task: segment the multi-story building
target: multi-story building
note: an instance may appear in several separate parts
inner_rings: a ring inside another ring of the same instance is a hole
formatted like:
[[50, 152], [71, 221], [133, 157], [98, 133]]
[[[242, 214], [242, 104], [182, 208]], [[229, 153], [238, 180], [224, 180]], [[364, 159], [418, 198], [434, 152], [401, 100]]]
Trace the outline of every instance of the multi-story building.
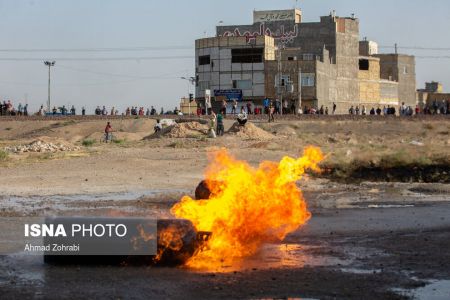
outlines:
[[443, 93], [443, 86], [441, 83], [432, 81], [425, 83], [425, 89], [421, 89], [417, 90], [417, 102], [419, 106], [423, 108], [427, 106], [430, 108], [435, 108], [437, 104], [438, 109], [444, 106], [448, 106], [450, 102], [450, 93]]
[[[346, 113], [350, 106], [363, 105], [375, 106], [380, 105], [398, 105], [402, 102], [412, 105], [416, 103], [415, 90], [415, 66], [414, 57], [396, 54], [378, 54], [377, 44], [371, 41], [359, 41], [359, 20], [353, 16], [344, 18], [336, 16], [334, 12], [327, 16], [321, 17], [319, 22], [303, 23], [300, 9], [271, 11], [255, 11], [253, 25], [218, 26], [216, 37], [196, 40], [196, 76], [197, 80], [196, 95], [200, 102], [204, 100], [206, 90], [210, 90], [214, 100], [233, 100], [252, 101], [254, 105], [261, 106], [263, 99], [267, 98], [284, 100], [297, 107], [332, 107], [333, 103], [337, 103], [338, 113]], [[218, 107], [220, 101], [213, 101], [213, 106]]]

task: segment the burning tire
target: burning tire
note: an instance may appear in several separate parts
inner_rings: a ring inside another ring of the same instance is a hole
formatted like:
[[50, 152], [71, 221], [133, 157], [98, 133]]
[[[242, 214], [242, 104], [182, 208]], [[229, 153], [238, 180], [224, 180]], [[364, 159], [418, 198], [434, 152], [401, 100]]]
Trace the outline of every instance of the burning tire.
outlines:
[[218, 193], [220, 191], [219, 190], [214, 193], [211, 190], [210, 186], [213, 185], [218, 187], [222, 184], [221, 183], [216, 181], [210, 181], [202, 180], [198, 185], [195, 191], [195, 199], [198, 200], [207, 200]]

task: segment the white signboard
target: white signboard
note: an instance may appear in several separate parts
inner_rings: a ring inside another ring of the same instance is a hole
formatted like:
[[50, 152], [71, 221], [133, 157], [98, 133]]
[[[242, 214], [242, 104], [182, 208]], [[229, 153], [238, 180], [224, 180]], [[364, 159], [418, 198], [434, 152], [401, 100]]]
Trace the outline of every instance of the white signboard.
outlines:
[[270, 11], [254, 11], [254, 23], [258, 23], [258, 22], [262, 23], [266, 22], [281, 21], [295, 20], [296, 18], [296, 11], [294, 10], [274, 10]]

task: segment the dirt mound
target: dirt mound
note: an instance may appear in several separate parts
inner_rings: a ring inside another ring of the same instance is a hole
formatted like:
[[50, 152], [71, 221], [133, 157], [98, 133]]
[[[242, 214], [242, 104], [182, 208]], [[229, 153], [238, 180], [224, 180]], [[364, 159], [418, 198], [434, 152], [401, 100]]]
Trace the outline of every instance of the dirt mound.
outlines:
[[274, 138], [274, 136], [270, 133], [256, 126], [252, 123], [249, 122], [244, 126], [239, 125], [237, 122], [233, 124], [233, 126], [229, 129], [228, 133], [246, 139], [265, 140]]
[[50, 152], [54, 153], [55, 152], [69, 152], [76, 151], [80, 150], [80, 147], [73, 146], [73, 145], [65, 141], [59, 140], [55, 140], [45, 137], [41, 138], [43, 139], [36, 140], [26, 145], [21, 145], [9, 147], [6, 147], [5, 150], [6, 151], [14, 153], [18, 153], [37, 152], [41, 153]]
[[208, 134], [208, 129], [209, 129], [207, 125], [200, 124], [199, 122], [186, 122], [184, 123], [176, 124], [165, 128], [160, 132], [156, 134], [151, 135], [150, 138], [162, 137], [175, 138], [184, 138], [204, 136]]
[[279, 136], [293, 136], [297, 135], [296, 129], [290, 125], [284, 124], [277, 124], [271, 128], [271, 132], [276, 135]]

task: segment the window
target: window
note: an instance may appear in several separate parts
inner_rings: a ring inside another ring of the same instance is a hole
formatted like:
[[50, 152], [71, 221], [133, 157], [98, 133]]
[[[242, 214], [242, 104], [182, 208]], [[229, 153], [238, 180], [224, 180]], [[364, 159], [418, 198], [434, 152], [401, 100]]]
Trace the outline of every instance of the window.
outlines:
[[308, 54], [303, 54], [303, 60], [308, 61], [314, 60], [314, 54], [306, 53]]
[[296, 60], [296, 57], [288, 57], [288, 61], [292, 61]]
[[281, 75], [281, 81], [280, 83], [280, 79], [278, 75], [276, 75], [275, 80], [276, 80], [275, 85], [277, 87], [279, 86], [284, 87], [291, 83], [290, 76], [291, 75]]
[[251, 90], [252, 88], [252, 81], [250, 80], [233, 80], [233, 88], [237, 89], [246, 90]]
[[232, 63], [259, 63], [263, 62], [263, 55], [264, 49], [262, 48], [246, 48], [242, 49], [232, 49]]
[[369, 70], [369, 60], [367, 59], [360, 59], [359, 62], [359, 70], [367, 70], [365, 71]]
[[199, 89], [201, 90], [205, 90], [210, 89], [210, 82], [208, 81], [199, 81]]
[[199, 65], [206, 65], [210, 64], [210, 55], [206, 55], [202, 56], [199, 56]]
[[308, 87], [312, 87], [315, 86], [315, 74], [313, 73], [303, 73], [301, 77], [301, 82], [302, 86]]

